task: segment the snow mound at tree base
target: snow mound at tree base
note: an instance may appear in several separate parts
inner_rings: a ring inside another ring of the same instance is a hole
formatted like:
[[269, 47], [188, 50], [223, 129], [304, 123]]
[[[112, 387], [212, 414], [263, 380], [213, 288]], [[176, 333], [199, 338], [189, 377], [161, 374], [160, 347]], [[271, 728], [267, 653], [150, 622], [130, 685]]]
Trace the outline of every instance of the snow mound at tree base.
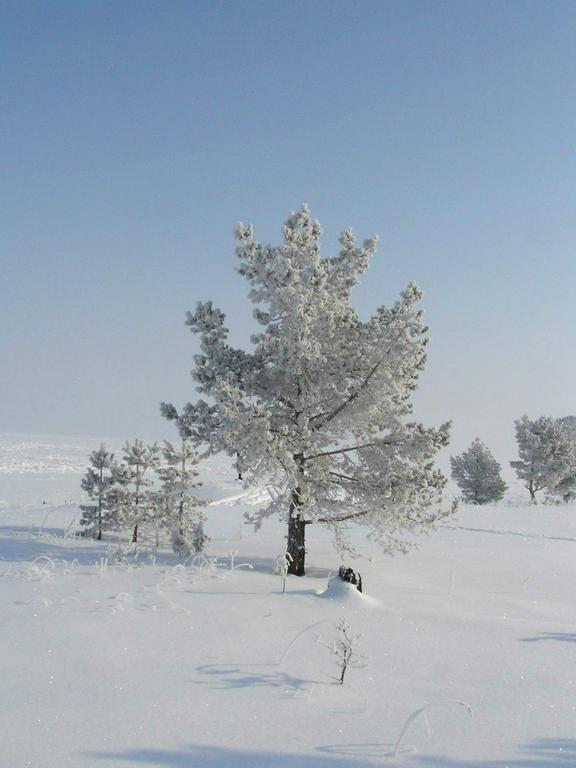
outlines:
[[343, 581], [338, 575], [330, 579], [326, 589], [317, 593], [318, 597], [336, 602], [352, 604], [364, 604], [376, 602], [374, 600], [363, 593], [359, 592], [356, 586], [348, 582]]

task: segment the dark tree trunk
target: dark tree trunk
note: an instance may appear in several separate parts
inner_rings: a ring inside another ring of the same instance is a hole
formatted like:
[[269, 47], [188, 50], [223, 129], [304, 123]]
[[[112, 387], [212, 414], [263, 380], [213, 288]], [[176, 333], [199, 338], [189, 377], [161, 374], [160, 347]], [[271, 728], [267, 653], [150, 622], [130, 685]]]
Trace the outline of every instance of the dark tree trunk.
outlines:
[[[137, 511], [139, 509], [140, 497], [140, 483], [141, 479], [140, 470], [140, 465], [136, 464], [135, 496], [135, 501], [134, 505]], [[136, 523], [133, 530], [132, 543], [137, 543], [138, 539], [138, 523]]]
[[100, 470], [100, 482], [99, 493], [98, 516], [98, 531], [97, 540], [101, 541], [102, 537], [102, 499], [103, 477], [103, 468], [101, 465]]
[[[289, 511], [287, 546], [287, 552], [289, 556], [288, 573], [293, 575], [302, 576], [305, 574], [305, 532], [306, 522], [303, 517], [302, 512], [301, 487], [296, 487], [293, 491]], [[298, 474], [302, 479], [304, 475], [304, 455], [300, 453], [293, 456], [295, 462], [298, 468]]]
[[288, 573], [302, 577], [305, 573], [305, 531], [306, 523], [293, 508], [289, 517], [288, 528], [287, 552], [289, 556]]

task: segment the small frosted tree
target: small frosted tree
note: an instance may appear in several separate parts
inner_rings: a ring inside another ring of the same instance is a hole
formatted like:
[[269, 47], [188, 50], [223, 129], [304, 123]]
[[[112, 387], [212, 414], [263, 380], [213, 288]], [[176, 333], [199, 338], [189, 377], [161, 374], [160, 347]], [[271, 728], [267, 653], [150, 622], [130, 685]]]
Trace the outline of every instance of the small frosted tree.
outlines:
[[[179, 449], [166, 440], [163, 453], [166, 464], [156, 470], [161, 482], [161, 487], [158, 492], [159, 506], [163, 526], [170, 531], [172, 545], [175, 553], [182, 557], [203, 551], [207, 540], [204, 530], [205, 515], [201, 512], [206, 502], [196, 497], [192, 492], [202, 485], [198, 480], [198, 457], [184, 428], [180, 428], [181, 444]], [[178, 422], [179, 418], [175, 410], [171, 418]]]
[[465, 502], [475, 504], [485, 504], [500, 500], [503, 496], [507, 487], [501, 476], [501, 466], [492, 455], [490, 451], [477, 437], [472, 443], [469, 449], [458, 456], [450, 458], [452, 477], [457, 483], [461, 491]]
[[92, 452], [90, 456], [90, 465], [81, 483], [82, 489], [86, 492], [92, 503], [87, 505], [79, 505], [82, 512], [81, 524], [86, 532], [98, 540], [102, 539], [103, 528], [107, 527], [109, 509], [107, 501], [113, 481], [112, 469], [114, 465], [114, 456], [102, 444], [99, 449]]
[[124, 447], [123, 466], [116, 474], [121, 490], [118, 495], [121, 509], [121, 522], [132, 527], [132, 542], [136, 543], [138, 539], [138, 529], [140, 524], [149, 520], [153, 517], [154, 499], [151, 489], [154, 482], [149, 473], [159, 465], [159, 448], [157, 444], [147, 445], [137, 438], [134, 443], [126, 442]]
[[561, 421], [548, 416], [542, 416], [532, 421], [526, 414], [515, 422], [519, 460], [510, 462], [519, 479], [523, 480], [532, 502], [536, 503], [536, 493], [544, 489], [552, 493], [566, 493], [568, 489], [561, 484], [569, 485], [568, 477], [574, 470], [574, 452], [568, 431]]
[[336, 636], [333, 642], [332, 651], [338, 662], [339, 672], [338, 683], [343, 685], [348, 668], [357, 664], [357, 647], [360, 636], [353, 634], [350, 625], [343, 619], [339, 619], [335, 626], [336, 632]]
[[119, 536], [122, 529], [129, 525], [132, 520], [130, 513], [132, 498], [130, 484], [132, 477], [132, 471], [126, 464], [119, 462], [114, 462], [111, 468], [112, 482], [106, 496], [106, 503], [108, 511], [108, 527], [113, 528]]
[[361, 320], [351, 303], [351, 292], [368, 266], [378, 244], [375, 237], [357, 246], [350, 228], [341, 233], [339, 255], [326, 258], [320, 255], [321, 228], [305, 206], [285, 223], [281, 246], [262, 245], [254, 239], [252, 227], [241, 225], [237, 229], [239, 272], [251, 286], [249, 294], [261, 331], [252, 337], [253, 350], [249, 352], [230, 347], [224, 314], [209, 302], [198, 304], [194, 313], [188, 313], [186, 324], [201, 338], [201, 353], [195, 356], [193, 375], [198, 391], [213, 398], [212, 405], [202, 400], [186, 406], [181, 415], [197, 442], [208, 444], [208, 452], [223, 451], [236, 458], [246, 484], [268, 483], [274, 499], [249, 519], [258, 527], [266, 517], [278, 511], [288, 524], [287, 547], [290, 574], [305, 574], [305, 530], [310, 524], [323, 524], [333, 532], [338, 547], [346, 549], [345, 532], [351, 522], [365, 525], [370, 536], [390, 552], [407, 550], [403, 532], [434, 525], [443, 513], [438, 506], [446, 480], [433, 464], [437, 451], [448, 442], [449, 424], [432, 430], [410, 420], [412, 409], [410, 399], [426, 360], [427, 329], [417, 305], [422, 293], [411, 283], [392, 308], [381, 307], [366, 321]]

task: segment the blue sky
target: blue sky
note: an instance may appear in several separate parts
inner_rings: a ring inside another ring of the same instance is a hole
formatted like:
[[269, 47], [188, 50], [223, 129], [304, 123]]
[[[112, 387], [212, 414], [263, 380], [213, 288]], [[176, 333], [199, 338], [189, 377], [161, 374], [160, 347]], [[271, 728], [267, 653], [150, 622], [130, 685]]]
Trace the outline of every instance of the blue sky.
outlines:
[[243, 281], [234, 272], [232, 231], [237, 221], [252, 221], [261, 240], [277, 241], [285, 215], [306, 200], [325, 228], [325, 254], [334, 251], [339, 230], [350, 224], [359, 237], [380, 233], [380, 251], [355, 298], [363, 314], [394, 300], [409, 279], [421, 284], [432, 338], [428, 368], [417, 397], [418, 415], [429, 424], [454, 419], [454, 450], [462, 450], [476, 435], [494, 447], [503, 462], [512, 457], [514, 417], [574, 413], [576, 369], [576, 2], [430, 2], [310, 1], [147, 2], [143, 1], [0, 2], [0, 195], [4, 219], [0, 237], [2, 329], [0, 333], [0, 431], [154, 437], [172, 436], [158, 414], [158, 401], [195, 399], [189, 374], [196, 342], [183, 325], [184, 313], [198, 301], [212, 298], [228, 313], [235, 343], [245, 344], [252, 323]]

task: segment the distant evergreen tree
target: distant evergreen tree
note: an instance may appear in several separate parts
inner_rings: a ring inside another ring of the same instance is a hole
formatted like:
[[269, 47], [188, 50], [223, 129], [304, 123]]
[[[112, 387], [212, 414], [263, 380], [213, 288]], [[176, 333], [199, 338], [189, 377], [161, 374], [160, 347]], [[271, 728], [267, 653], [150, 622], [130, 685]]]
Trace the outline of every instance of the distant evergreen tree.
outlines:
[[495, 459], [490, 451], [477, 437], [472, 443], [469, 449], [456, 457], [451, 457], [452, 478], [456, 481], [462, 493], [462, 497], [467, 503], [484, 504], [497, 501], [502, 498], [507, 487], [501, 476], [501, 466]]
[[576, 416], [571, 415], [559, 418], [558, 420], [565, 430], [570, 440], [576, 445]]
[[109, 527], [119, 532], [121, 528], [125, 527], [130, 519], [131, 493], [129, 485], [132, 475], [132, 471], [126, 464], [115, 462], [111, 468], [112, 476], [112, 483], [106, 498], [108, 510]]
[[510, 463], [519, 478], [523, 481], [530, 494], [532, 502], [536, 503], [536, 493], [544, 489], [553, 494], [567, 495], [572, 487], [571, 476], [576, 474], [575, 459], [576, 453], [567, 428], [560, 420], [544, 415], [533, 421], [525, 415], [515, 422], [519, 459]]
[[90, 465], [80, 485], [93, 503], [79, 506], [82, 511], [81, 525], [86, 533], [101, 541], [104, 528], [108, 527], [109, 508], [108, 501], [109, 494], [114, 481], [112, 470], [114, 465], [114, 456], [102, 444], [99, 449], [92, 452], [90, 456]]
[[117, 471], [116, 477], [123, 490], [119, 493], [120, 510], [122, 518], [120, 522], [133, 527], [132, 542], [136, 543], [138, 539], [138, 528], [141, 523], [149, 520], [153, 516], [154, 498], [151, 488], [153, 481], [149, 475], [149, 471], [156, 469], [159, 463], [159, 448], [157, 444], [147, 446], [140, 440], [136, 439], [133, 444], [126, 442], [124, 449], [124, 461], [122, 469]]
[[207, 541], [203, 528], [204, 516], [201, 509], [206, 503], [193, 495], [192, 491], [202, 485], [197, 481], [198, 473], [196, 469], [198, 456], [187, 437], [183, 436], [179, 450], [166, 440], [163, 453], [166, 464], [158, 468], [157, 472], [162, 484], [156, 495], [158, 502], [156, 511], [160, 525], [170, 531], [173, 549], [180, 557], [186, 557], [192, 553], [202, 552]]
[[561, 496], [564, 501], [568, 502], [576, 498], [576, 416], [566, 416], [557, 420], [563, 433], [564, 438], [562, 441], [562, 459], [559, 463], [560, 472], [560, 476], [549, 490], [554, 495]]

